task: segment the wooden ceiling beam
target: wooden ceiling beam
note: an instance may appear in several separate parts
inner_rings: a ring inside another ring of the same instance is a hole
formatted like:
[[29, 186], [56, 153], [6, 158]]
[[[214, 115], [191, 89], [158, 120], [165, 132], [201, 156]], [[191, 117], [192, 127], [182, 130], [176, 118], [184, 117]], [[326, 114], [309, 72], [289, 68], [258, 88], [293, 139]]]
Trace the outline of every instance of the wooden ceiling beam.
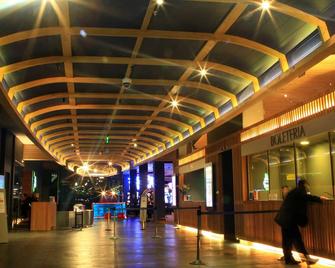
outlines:
[[[125, 146], [129, 144], [129, 142], [121, 141], [115, 141], [114, 139], [113, 143], [109, 144], [102, 143], [100, 139], [90, 139], [92, 140], [80, 141], [79, 140], [80, 145], [85, 146], [89, 146], [99, 148], [107, 148], [111, 147], [115, 145]], [[74, 148], [70, 145], [73, 143], [69, 140], [66, 141], [57, 143], [56, 145], [50, 147], [54, 153], [58, 153], [64, 149]], [[150, 144], [139, 141], [137, 141], [138, 148], [140, 148], [148, 152], [149, 153], [156, 149], [156, 147]]]
[[[138, 94], [129, 94], [107, 93], [73, 93], [70, 97], [75, 98], [79, 98], [92, 99], [92, 98], [99, 99], [115, 99], [117, 98], [122, 99], [126, 99], [143, 100], [141, 99], [150, 100], [163, 100], [165, 97], [165, 95], [146, 94], [141, 92]], [[57, 93], [53, 94], [48, 94], [28, 99], [18, 103], [17, 106], [18, 111], [21, 113], [26, 106], [53, 99], [66, 98], [70, 96], [66, 93]], [[185, 97], [181, 96], [179, 99], [179, 102], [190, 104], [200, 107], [206, 110], [215, 113], [217, 116], [219, 112], [217, 107], [196, 99], [189, 97]], [[207, 91], [214, 93], [219, 94], [217, 88], [209, 85], [203, 84], [203, 87], [207, 88], [206, 92]], [[198, 84], [194, 82], [191, 82], [190, 85], [194, 83], [194, 86], [197, 86]], [[210, 89], [215, 88], [212, 90]]]
[[[150, 119], [150, 116], [140, 116], [118, 115], [113, 116], [107, 115], [97, 115], [87, 114], [85, 115], [77, 115], [78, 120], [79, 119], [96, 119], [117, 120], [139, 120], [144, 121]], [[72, 116], [70, 115], [60, 115], [56, 116], [52, 116], [41, 120], [36, 121], [30, 125], [31, 129], [34, 132], [38, 127], [43, 125], [49, 123], [62, 120], [71, 120]], [[155, 117], [157, 118], [151, 118], [154, 119], [160, 122], [165, 122], [179, 127], [185, 129], [192, 129], [192, 126], [184, 123], [175, 119], [171, 118], [159, 117]]]
[[[259, 85], [258, 78], [252, 75], [230, 66], [206, 61], [198, 61], [196, 62], [188, 60], [162, 59], [136, 58], [100, 57], [88, 56], [73, 57], [69, 59], [59, 56], [59, 62], [67, 61], [76, 62], [80, 59], [80, 62], [91, 63], [116, 64], [128, 64], [151, 65], [181, 66], [188, 68], [193, 68], [193, 71], [198, 71], [200, 67], [221, 71], [229, 74], [238, 77], [251, 81], [254, 85], [255, 91], [259, 90]], [[122, 80], [118, 79], [111, 79], [88, 77], [77, 77], [73, 79], [62, 78], [60, 77], [50, 77], [52, 78], [32, 81], [15, 86], [9, 89], [8, 93], [11, 99], [17, 93], [37, 86], [41, 86], [53, 83], [90, 83], [120, 85]], [[29, 60], [19, 63], [20, 68], [28, 68], [35, 64], [49, 64], [49, 57], [44, 58]], [[143, 83], [153, 83], [153, 85], [160, 85], [159, 81], [163, 80], [157, 80], [135, 79], [132, 83], [140, 85], [147, 85]], [[236, 96], [225, 89], [221, 89], [219, 94], [231, 99], [234, 103]], [[18, 66], [11, 65], [0, 68], [0, 72], [9, 72], [13, 70], [17, 70]], [[50, 57], [51, 62], [55, 63], [55, 57]], [[173, 85], [178, 84], [175, 81]], [[173, 81], [169, 82], [173, 84]]]
[[[119, 105], [85, 104], [75, 105], [73, 106], [69, 104], [63, 105], [58, 105], [40, 109], [33, 112], [27, 113], [24, 117], [25, 122], [28, 123], [33, 118], [37, 116], [51, 112], [65, 110], [122, 110], [145, 111], [154, 111], [156, 108], [156, 106], [134, 105]], [[175, 114], [179, 114], [190, 119], [199, 121], [204, 125], [203, 118], [194, 114], [180, 110], [175, 109], [173, 110], [168, 107], [161, 111], [169, 110], [169, 112]]]

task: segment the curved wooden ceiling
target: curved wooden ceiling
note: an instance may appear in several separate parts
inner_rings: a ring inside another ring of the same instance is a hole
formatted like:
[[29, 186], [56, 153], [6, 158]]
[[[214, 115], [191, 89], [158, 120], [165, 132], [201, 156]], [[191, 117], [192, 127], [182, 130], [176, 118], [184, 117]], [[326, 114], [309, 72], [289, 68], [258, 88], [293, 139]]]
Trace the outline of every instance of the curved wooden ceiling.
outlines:
[[[108, 1], [60, 0], [26, 0], [12, 6], [0, 6], [0, 23], [7, 26], [0, 30], [0, 75], [5, 92], [39, 142], [59, 161], [72, 167], [81, 166], [83, 162], [98, 162], [107, 167], [110, 160], [116, 165], [127, 167], [129, 160], [138, 163], [176, 144], [195, 132], [228, 113], [275, 78], [288, 71], [305, 55], [330, 38], [332, 31], [324, 18], [331, 20], [330, 10], [334, 9], [333, 1], [304, 1], [304, 5], [289, 0], [271, 1], [270, 10], [262, 10], [261, 1], [217, 0], [165, 0], [164, 6], [158, 6], [154, 0], [112, 0]], [[124, 77], [132, 80], [130, 89], [121, 85]], [[206, 78], [199, 75], [202, 69], [208, 70]], [[171, 105], [173, 99], [179, 103], [177, 108]], [[106, 136], [110, 137], [110, 144], [105, 144]]]

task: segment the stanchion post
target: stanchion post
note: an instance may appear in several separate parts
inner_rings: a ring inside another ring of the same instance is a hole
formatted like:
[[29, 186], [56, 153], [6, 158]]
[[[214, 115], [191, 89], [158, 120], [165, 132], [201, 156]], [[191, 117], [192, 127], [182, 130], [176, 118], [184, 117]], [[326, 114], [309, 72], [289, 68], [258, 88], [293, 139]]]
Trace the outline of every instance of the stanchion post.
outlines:
[[200, 243], [201, 233], [200, 235], [201, 229], [201, 206], [199, 206], [197, 210], [197, 245], [196, 260], [190, 263], [192, 265], [206, 265], [200, 259]]
[[110, 208], [108, 208], [107, 217], [108, 215], [107, 220], [107, 229], [106, 227], [105, 231], [111, 231], [110, 224], [110, 219], [111, 213], [110, 212]]
[[155, 222], [155, 232], [154, 236], [151, 237], [154, 239], [158, 239], [162, 237], [158, 235], [158, 231], [157, 220], [158, 216], [157, 218], [157, 207], [154, 208]]
[[116, 220], [117, 220], [115, 216], [115, 207], [111, 208], [113, 209], [113, 219], [114, 217], [113, 226], [113, 236], [110, 238], [113, 240], [117, 240], [118, 238], [116, 234]]

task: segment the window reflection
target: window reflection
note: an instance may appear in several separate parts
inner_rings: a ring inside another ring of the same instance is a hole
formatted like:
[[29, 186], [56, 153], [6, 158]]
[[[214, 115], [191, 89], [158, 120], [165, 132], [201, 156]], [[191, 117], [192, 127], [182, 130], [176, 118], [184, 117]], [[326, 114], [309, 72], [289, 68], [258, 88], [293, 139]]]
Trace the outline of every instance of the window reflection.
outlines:
[[294, 151], [294, 146], [289, 147], [288, 146], [269, 151], [270, 181], [270, 187], [269, 200], [279, 200], [283, 199], [282, 192], [282, 188], [286, 186], [290, 189], [293, 189], [296, 185], [295, 174]]

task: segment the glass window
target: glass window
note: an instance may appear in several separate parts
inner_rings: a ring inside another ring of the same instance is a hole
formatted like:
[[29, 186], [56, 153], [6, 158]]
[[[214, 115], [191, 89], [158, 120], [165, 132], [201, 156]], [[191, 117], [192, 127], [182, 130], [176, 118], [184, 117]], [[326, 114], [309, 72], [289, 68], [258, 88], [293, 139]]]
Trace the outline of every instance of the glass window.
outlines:
[[248, 164], [249, 172], [249, 199], [254, 200], [267, 200], [270, 198], [268, 197], [270, 186], [269, 180], [268, 161], [268, 155], [266, 151], [264, 153], [253, 155], [249, 157], [249, 166]]
[[327, 134], [323, 134], [323, 135], [307, 138], [296, 143], [297, 171], [297, 179], [306, 179], [310, 186], [310, 190], [311, 194], [321, 196], [332, 197], [333, 195], [332, 177], [331, 170], [331, 161], [329, 151], [329, 139]]
[[270, 185], [269, 200], [283, 200], [283, 189], [284, 187], [289, 190], [294, 188], [296, 185], [295, 167], [294, 158], [294, 146], [287, 146], [285, 147], [278, 148], [269, 151], [269, 167], [270, 181]]
[[190, 197], [186, 200], [195, 201], [205, 201], [205, 186], [204, 169], [200, 169], [187, 173], [184, 174], [184, 184], [189, 186], [190, 189], [189, 189], [188, 193], [185, 193]]

